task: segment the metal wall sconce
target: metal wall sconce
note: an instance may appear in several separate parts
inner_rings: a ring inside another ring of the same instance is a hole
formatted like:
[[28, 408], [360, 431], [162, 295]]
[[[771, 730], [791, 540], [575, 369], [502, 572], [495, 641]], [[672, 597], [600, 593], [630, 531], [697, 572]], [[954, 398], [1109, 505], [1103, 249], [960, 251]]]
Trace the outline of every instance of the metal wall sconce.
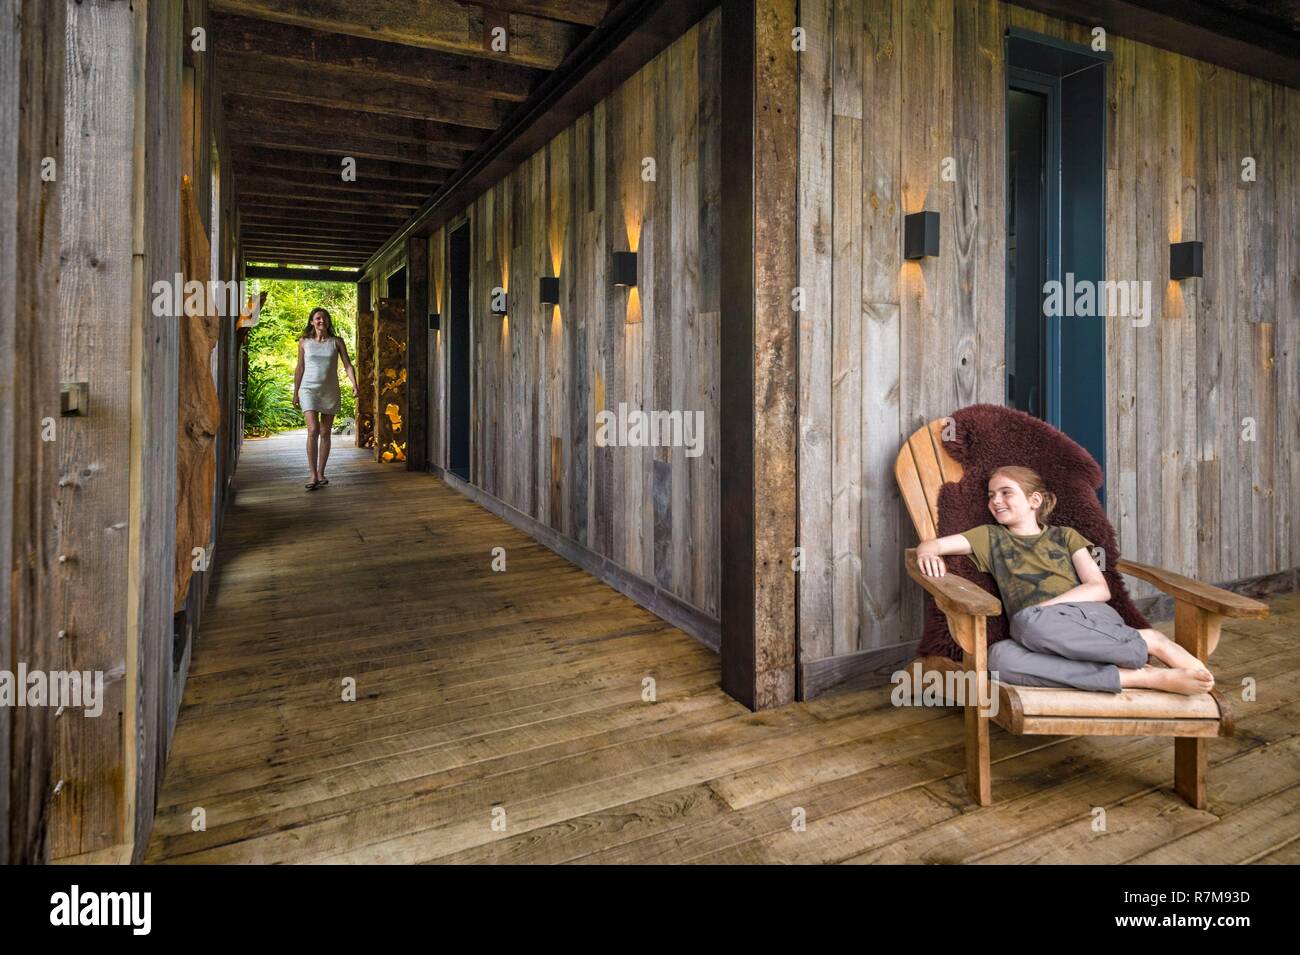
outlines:
[[629, 252], [614, 252], [613, 264], [612, 285], [621, 286], [633, 287], [637, 285], [637, 253], [628, 251]]
[[539, 284], [539, 294], [540, 302], [544, 305], [559, 305], [560, 294], [559, 281], [559, 277], [541, 277]]
[[1170, 244], [1170, 276], [1172, 280], [1180, 280], [1203, 276], [1203, 241], [1188, 241]]
[[440, 330], [440, 314], [432, 311], [428, 316], [428, 326], [429, 330]]
[[931, 211], [915, 212], [904, 217], [904, 258], [910, 260], [920, 259], [926, 257], [937, 257], [940, 253], [940, 213]]

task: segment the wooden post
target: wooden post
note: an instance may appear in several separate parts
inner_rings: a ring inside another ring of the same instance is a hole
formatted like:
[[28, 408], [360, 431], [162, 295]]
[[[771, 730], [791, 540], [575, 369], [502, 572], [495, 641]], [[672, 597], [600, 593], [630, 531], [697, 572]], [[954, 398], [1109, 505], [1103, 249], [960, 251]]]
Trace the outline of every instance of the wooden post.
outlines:
[[[1206, 778], [1208, 765], [1209, 739], [1197, 737], [1175, 737], [1175, 791], [1193, 807], [1202, 810], [1207, 806]], [[1175, 640], [1183, 648], [1207, 665], [1213, 642], [1217, 643], [1222, 617], [1181, 600], [1175, 603]]]
[[407, 439], [406, 469], [416, 471], [427, 471], [429, 466], [428, 442], [428, 314], [430, 310], [429, 287], [429, 245], [427, 236], [411, 235], [407, 243], [407, 396], [406, 405]]
[[355, 436], [357, 448], [373, 447], [374, 435], [374, 316], [372, 312], [371, 292], [372, 286], [370, 281], [357, 282], [356, 339], [354, 343], [353, 356], [357, 379]]
[[[14, 672], [20, 660], [33, 670], [57, 667], [60, 656], [50, 582], [55, 574], [54, 507], [58, 479], [60, 411], [58, 278], [63, 194], [57, 181], [46, 180], [46, 156], [59, 162], [55, 169], [62, 179], [63, 96], [66, 4], [37, 0], [0, 2], [0, 162], [7, 171], [0, 183], [0, 582], [0, 669]], [[0, 863], [36, 863], [45, 861], [45, 815], [52, 788], [53, 710], [48, 707], [0, 707]]]
[[722, 583], [721, 622], [722, 689], [755, 710], [779, 706], [796, 698], [796, 645], [794, 549], [796, 545], [797, 485], [797, 374], [792, 296], [796, 282], [797, 56], [790, 41], [796, 24], [794, 0], [724, 0], [722, 19], [722, 162], [726, 173], [722, 196], [721, 241], [722, 270], [720, 427]]

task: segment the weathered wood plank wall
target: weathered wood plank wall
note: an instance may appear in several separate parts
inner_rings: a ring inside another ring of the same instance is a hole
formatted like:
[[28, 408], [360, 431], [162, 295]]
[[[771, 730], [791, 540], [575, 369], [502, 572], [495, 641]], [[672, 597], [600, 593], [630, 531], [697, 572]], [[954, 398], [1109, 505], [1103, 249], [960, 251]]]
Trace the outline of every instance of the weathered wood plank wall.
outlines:
[[[824, 689], [823, 672], [839, 677], [894, 664], [899, 646], [919, 636], [920, 593], [899, 574], [901, 550], [915, 541], [899, 505], [890, 466], [904, 436], [924, 422], [976, 401], [1004, 401], [1005, 117], [1003, 36], [1011, 25], [1078, 42], [1090, 42], [1088, 29], [991, 0], [801, 0], [801, 20], [809, 39], [800, 61], [800, 278], [808, 306], [800, 317], [800, 542], [808, 559], [799, 590], [801, 660], [808, 692]], [[1300, 258], [1296, 132], [1300, 125], [1300, 93], [1110, 34], [1107, 277], [1152, 282], [1153, 308], [1149, 327], [1114, 318], [1107, 324], [1108, 507], [1126, 555], [1215, 581], [1231, 581], [1284, 570], [1300, 564], [1295, 508], [1300, 505], [1300, 393], [1296, 372]], [[924, 208], [942, 213], [942, 255], [916, 263], [901, 260], [901, 216]], [[1194, 237], [1205, 241], [1206, 278], [1179, 283], [1168, 282], [1168, 243]], [[1257, 180], [1241, 180], [1244, 157], [1256, 159]], [[945, 181], [941, 163], [955, 160], [955, 181]]]
[[[719, 609], [717, 406], [719, 292], [717, 211], [721, 185], [717, 119], [719, 14], [715, 11], [471, 206], [471, 481], [490, 494], [716, 621]], [[681, 447], [596, 447], [596, 413], [617, 410], [622, 402], [629, 408], [703, 413], [700, 455]], [[431, 464], [446, 467], [446, 301], [445, 230], [430, 238], [432, 293], [442, 304], [444, 331], [431, 339], [430, 408]], [[614, 288], [608, 278], [613, 251], [637, 251], [640, 284], [634, 289]], [[540, 305], [539, 278], [560, 276], [560, 305]], [[506, 289], [509, 311], [505, 319], [490, 312], [492, 290]], [[653, 159], [653, 181], [642, 177]]]
[[[180, 319], [154, 315], [147, 295], [143, 304], [138, 353], [134, 354], [133, 373], [138, 391], [140, 444], [138, 500], [133, 502], [133, 521], [140, 520], [133, 583], [139, 589], [136, 651], [138, 672], [135, 690], [139, 712], [135, 810], [136, 857], [141, 854], [151, 828], [165, 762], [180, 705], [188, 661], [174, 665], [172, 639], [174, 595], [170, 582], [175, 576], [172, 554], [177, 545], [177, 440]], [[181, 265], [180, 141], [175, 133], [180, 123], [183, 32], [179, 3], [149, 3], [145, 91], [144, 210], [143, 251], [145, 293], [159, 280], [172, 282]]]
[[[62, 195], [57, 183], [45, 178], [47, 156], [61, 165], [64, 122], [65, 5], [34, 0], [1, 0], [0, 5], [0, 161], [9, 172], [0, 183], [0, 582], [0, 670], [15, 672], [20, 660], [33, 669], [53, 669], [59, 656], [51, 580], [56, 570], [55, 498], [59, 469], [59, 343], [57, 278], [61, 241]], [[45, 859], [45, 814], [50, 795], [55, 719], [50, 707], [0, 707], [0, 863], [36, 863]], [[46, 425], [56, 427], [52, 442]]]

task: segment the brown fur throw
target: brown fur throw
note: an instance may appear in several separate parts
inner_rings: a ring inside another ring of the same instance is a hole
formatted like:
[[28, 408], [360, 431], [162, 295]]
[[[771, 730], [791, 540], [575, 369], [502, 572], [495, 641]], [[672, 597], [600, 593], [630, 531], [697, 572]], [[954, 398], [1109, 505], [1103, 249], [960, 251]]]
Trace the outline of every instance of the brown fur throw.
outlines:
[[[1105, 551], [1105, 575], [1112, 595], [1110, 604], [1129, 625], [1140, 628], [1151, 626], [1131, 601], [1122, 576], [1114, 568], [1120, 556], [1116, 537], [1096, 494], [1104, 482], [1100, 466], [1077, 442], [1041, 420], [1014, 409], [986, 404], [967, 407], [955, 413], [952, 439], [944, 443], [947, 451], [965, 469], [960, 483], [943, 485], [939, 499], [939, 537], [956, 534], [978, 525], [995, 523], [987, 507], [987, 483], [993, 471], [1000, 466], [1017, 465], [1034, 469], [1058, 499], [1048, 523], [1071, 527]], [[919, 655], [943, 655], [960, 661], [961, 651], [949, 633], [945, 617], [927, 594], [925, 598], [924, 627], [918, 650]], [[969, 557], [945, 557], [949, 571], [999, 596], [994, 577], [978, 572]], [[1006, 615], [987, 618], [989, 644], [1008, 637]]]

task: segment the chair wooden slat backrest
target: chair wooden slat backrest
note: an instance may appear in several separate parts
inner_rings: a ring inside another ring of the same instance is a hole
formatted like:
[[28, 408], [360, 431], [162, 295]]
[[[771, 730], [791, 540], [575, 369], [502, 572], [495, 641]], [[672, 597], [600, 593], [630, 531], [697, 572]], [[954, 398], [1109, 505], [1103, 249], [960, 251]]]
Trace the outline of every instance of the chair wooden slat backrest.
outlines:
[[940, 488], [945, 483], [954, 483], [961, 480], [964, 468], [947, 452], [942, 439], [943, 429], [950, 419], [936, 419], [912, 434], [901, 448], [895, 463], [895, 475], [903, 500], [916, 529], [919, 539], [923, 541], [937, 537], [939, 524], [938, 505]]

